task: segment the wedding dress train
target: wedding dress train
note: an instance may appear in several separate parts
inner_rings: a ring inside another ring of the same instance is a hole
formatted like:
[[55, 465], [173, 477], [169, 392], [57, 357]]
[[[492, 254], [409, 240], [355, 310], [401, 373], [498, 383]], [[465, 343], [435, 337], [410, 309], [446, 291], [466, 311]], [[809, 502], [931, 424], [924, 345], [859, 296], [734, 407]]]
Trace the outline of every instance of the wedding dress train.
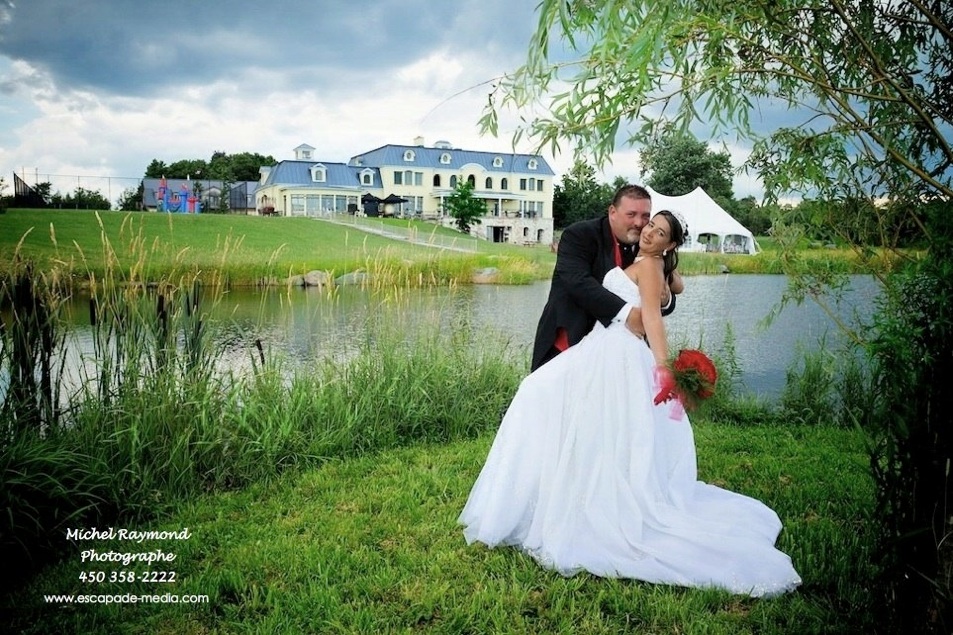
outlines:
[[[688, 417], [665, 404], [653, 406], [655, 360], [646, 344], [618, 323], [604, 329], [599, 323], [583, 340], [525, 378], [504, 417], [486, 461], [459, 519], [468, 544], [477, 541], [489, 546], [512, 545], [532, 556], [542, 565], [569, 576], [583, 570], [599, 576], [632, 578], [650, 582], [695, 587], [716, 587], [751, 596], [775, 595], [794, 589], [801, 581], [788, 556], [773, 546], [782, 526], [776, 513], [758, 500], [697, 481], [694, 435]], [[607, 274], [603, 285], [628, 301], [639, 304], [638, 288], [618, 267]]]

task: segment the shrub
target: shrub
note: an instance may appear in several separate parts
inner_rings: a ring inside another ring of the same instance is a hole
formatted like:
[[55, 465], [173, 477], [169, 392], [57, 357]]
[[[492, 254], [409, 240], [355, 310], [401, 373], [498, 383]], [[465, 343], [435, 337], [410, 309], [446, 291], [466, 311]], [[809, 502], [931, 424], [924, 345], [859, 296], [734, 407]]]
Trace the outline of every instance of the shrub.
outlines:
[[953, 624], [951, 604], [953, 564], [950, 482], [950, 467], [953, 450], [953, 428], [950, 424], [951, 402], [950, 378], [953, 374], [953, 227], [937, 227], [929, 258], [892, 277], [875, 316], [876, 335], [869, 349], [875, 365], [874, 392], [877, 398], [870, 426], [872, 440], [871, 465], [877, 488], [877, 510], [881, 525], [879, 560], [885, 575], [878, 586], [885, 593], [883, 605], [893, 607], [892, 622], [910, 632], [948, 632]]

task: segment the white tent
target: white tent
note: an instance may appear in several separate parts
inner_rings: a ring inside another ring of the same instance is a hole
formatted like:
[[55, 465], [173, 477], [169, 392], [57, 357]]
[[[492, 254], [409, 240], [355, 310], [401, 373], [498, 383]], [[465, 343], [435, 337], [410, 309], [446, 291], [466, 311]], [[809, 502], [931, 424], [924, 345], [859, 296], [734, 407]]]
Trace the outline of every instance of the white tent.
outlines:
[[665, 196], [647, 187], [651, 195], [653, 212], [664, 210], [678, 211], [684, 216], [688, 226], [688, 235], [681, 251], [754, 254], [759, 249], [752, 233], [729, 214], [700, 187], [683, 196]]

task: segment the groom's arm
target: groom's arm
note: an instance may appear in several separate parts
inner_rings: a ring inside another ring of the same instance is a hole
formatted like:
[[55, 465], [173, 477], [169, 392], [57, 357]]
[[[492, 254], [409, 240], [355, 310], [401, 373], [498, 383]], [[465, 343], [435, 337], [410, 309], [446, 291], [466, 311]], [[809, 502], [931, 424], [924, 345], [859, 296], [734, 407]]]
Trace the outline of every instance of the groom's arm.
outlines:
[[684, 282], [681, 276], [677, 270], [673, 270], [670, 275], [669, 280], [669, 288], [672, 294], [681, 294], [684, 290]]
[[661, 309], [661, 313], [664, 317], [670, 314], [674, 311], [676, 304], [676, 295], [682, 293], [684, 289], [684, 282], [677, 270], [670, 273], [669, 282], [666, 291], [666, 297], [662, 298]]
[[571, 300], [585, 311], [607, 326], [618, 315], [626, 304], [622, 298], [607, 290], [593, 272], [599, 259], [603, 257], [601, 250], [602, 245], [595, 226], [580, 225], [567, 227], [560, 239], [557, 256], [556, 269]]

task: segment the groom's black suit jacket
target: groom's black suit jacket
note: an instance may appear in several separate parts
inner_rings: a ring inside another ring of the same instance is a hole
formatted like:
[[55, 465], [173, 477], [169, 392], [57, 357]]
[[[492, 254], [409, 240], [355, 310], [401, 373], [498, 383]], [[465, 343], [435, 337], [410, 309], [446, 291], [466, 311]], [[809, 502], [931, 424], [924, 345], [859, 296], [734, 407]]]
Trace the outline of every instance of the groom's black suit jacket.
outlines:
[[[566, 329], [570, 346], [579, 342], [592, 328], [597, 320], [607, 327], [625, 305], [625, 301], [603, 287], [602, 281], [606, 273], [615, 267], [615, 241], [606, 215], [599, 218], [576, 222], [565, 229], [559, 240], [556, 263], [548, 299], [540, 318], [535, 339], [531, 369], [535, 370], [559, 353], [554, 347], [558, 327]], [[674, 294], [671, 303], [663, 313], [668, 315], [675, 307]]]

